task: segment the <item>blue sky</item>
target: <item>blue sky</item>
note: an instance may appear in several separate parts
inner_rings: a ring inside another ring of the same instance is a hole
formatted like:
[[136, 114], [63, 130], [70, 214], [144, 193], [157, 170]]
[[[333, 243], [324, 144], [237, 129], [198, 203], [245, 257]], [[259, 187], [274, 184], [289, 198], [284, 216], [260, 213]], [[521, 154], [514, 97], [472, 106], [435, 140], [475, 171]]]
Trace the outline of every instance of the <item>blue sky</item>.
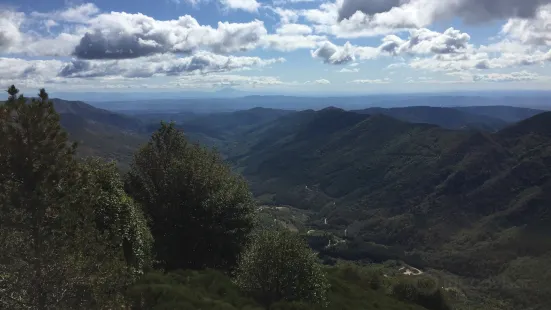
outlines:
[[227, 0], [101, 0], [92, 2], [61, 0], [1, 0], [0, 10], [0, 86], [4, 88], [12, 84], [32, 92], [41, 87], [56, 91], [208, 91], [229, 87], [256, 92], [347, 92], [351, 93], [398, 92], [424, 92], [458, 90], [547, 90], [551, 84], [550, 60], [551, 56], [551, 0]]

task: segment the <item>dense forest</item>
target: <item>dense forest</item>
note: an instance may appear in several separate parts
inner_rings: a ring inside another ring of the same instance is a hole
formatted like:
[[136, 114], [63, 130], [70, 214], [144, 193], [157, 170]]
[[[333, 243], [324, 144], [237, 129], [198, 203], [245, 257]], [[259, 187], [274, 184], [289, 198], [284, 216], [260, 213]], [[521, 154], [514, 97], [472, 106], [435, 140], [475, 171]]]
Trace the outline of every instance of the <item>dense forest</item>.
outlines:
[[305, 235], [275, 226], [265, 225], [245, 180], [233, 171], [218, 153], [191, 141], [172, 123], [162, 123], [132, 156], [124, 172], [116, 163], [83, 155], [62, 126], [59, 116], [43, 88], [36, 99], [25, 99], [13, 85], [8, 91], [8, 99], [0, 107], [0, 309], [309, 309], [451, 309], [448, 294], [437, 285], [437, 280], [430, 276], [411, 277], [385, 274], [382, 266], [363, 266], [336, 260], [324, 261], [309, 246]]

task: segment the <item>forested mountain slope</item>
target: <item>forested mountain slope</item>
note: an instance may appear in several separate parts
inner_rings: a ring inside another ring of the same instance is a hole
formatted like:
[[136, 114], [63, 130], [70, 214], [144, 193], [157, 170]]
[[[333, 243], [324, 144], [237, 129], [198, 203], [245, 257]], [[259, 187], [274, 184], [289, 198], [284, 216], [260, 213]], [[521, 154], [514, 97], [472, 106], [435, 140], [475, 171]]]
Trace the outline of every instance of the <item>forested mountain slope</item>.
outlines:
[[484, 116], [492, 117], [493, 118], [497, 118], [510, 123], [518, 122], [536, 115], [545, 112], [544, 110], [522, 107], [497, 105], [493, 106], [472, 106], [454, 107], [454, 109]]
[[[476, 131], [452, 131], [429, 125], [405, 123], [382, 115], [361, 115], [336, 109], [328, 109], [317, 112], [307, 111], [281, 118], [267, 130], [243, 137], [243, 144], [250, 144], [230, 158], [250, 181], [256, 194], [272, 198], [274, 202], [317, 209], [334, 230], [347, 231], [359, 242], [372, 242], [399, 247], [420, 254], [424, 265], [445, 269], [460, 275], [490, 282], [494, 293], [507, 296], [517, 304], [528, 306], [527, 301], [548, 302], [543, 295], [551, 292], [535, 289], [546, 284], [546, 272], [538, 273], [551, 254], [551, 216], [549, 210], [551, 199], [551, 113], [543, 113], [493, 134]], [[511, 286], [521, 285], [522, 274], [530, 274], [531, 283], [523, 290], [511, 291]]]
[[67, 101], [59, 99], [52, 100], [55, 109], [59, 113], [61, 126], [69, 133], [70, 139], [79, 143], [78, 153], [83, 156], [98, 156], [117, 161], [123, 167], [128, 163], [131, 158], [132, 153], [148, 138], [145, 132], [144, 124], [139, 120], [135, 118], [96, 108], [83, 102], [77, 101]]
[[387, 108], [371, 108], [354, 111], [358, 113], [374, 115], [375, 114], [381, 114], [405, 121], [415, 123], [424, 123], [437, 125], [443, 128], [454, 129], [477, 129], [489, 131], [495, 131], [507, 126], [510, 123], [502, 119], [486, 115], [474, 113], [453, 108], [434, 107], [424, 106], [413, 106], [411, 107]]

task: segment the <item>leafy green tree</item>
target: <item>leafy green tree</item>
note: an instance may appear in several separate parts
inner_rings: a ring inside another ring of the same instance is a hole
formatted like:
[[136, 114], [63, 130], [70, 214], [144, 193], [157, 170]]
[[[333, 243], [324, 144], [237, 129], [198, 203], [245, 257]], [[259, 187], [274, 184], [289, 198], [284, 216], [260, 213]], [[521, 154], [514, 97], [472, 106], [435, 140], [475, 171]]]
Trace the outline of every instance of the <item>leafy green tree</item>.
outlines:
[[267, 306], [278, 301], [302, 301], [322, 305], [326, 303], [329, 283], [315, 255], [299, 235], [285, 230], [270, 231], [266, 230], [255, 235], [250, 245], [241, 257], [236, 273], [236, 283], [246, 292], [250, 293]]
[[127, 176], [127, 188], [132, 197], [143, 206], [150, 221], [150, 228], [155, 241], [154, 248], [157, 260], [168, 270], [181, 268], [200, 269], [208, 267], [212, 268], [229, 269], [235, 265], [239, 254], [243, 249], [253, 225], [253, 201], [245, 181], [231, 171], [230, 167], [224, 163], [219, 154], [187, 141], [183, 133], [177, 130], [173, 124], [161, 123], [161, 127], [152, 136], [149, 142], [136, 153]]
[[112, 232], [121, 228], [112, 226], [104, 229], [98, 226], [99, 210], [106, 209], [105, 204], [118, 204], [116, 195], [108, 195], [114, 201], [102, 200], [97, 176], [80, 167], [74, 156], [76, 145], [68, 143], [67, 134], [60, 128], [59, 117], [43, 88], [39, 94], [39, 99], [28, 100], [22, 96], [18, 96], [18, 90], [13, 86], [8, 89], [9, 96], [8, 101], [0, 107], [0, 309], [48, 309], [117, 308], [124, 302], [121, 289], [132, 280], [120, 244], [113, 242]]
[[95, 195], [91, 197], [94, 207], [96, 226], [101, 233], [106, 233], [111, 242], [114, 251], [122, 248], [127, 263], [131, 268], [131, 272], [139, 274], [152, 263], [151, 250], [153, 239], [142, 210], [124, 191], [124, 186], [120, 176], [115, 162], [107, 163], [98, 158], [87, 158], [80, 166], [81, 171], [87, 174], [89, 182], [87, 186], [93, 185]]

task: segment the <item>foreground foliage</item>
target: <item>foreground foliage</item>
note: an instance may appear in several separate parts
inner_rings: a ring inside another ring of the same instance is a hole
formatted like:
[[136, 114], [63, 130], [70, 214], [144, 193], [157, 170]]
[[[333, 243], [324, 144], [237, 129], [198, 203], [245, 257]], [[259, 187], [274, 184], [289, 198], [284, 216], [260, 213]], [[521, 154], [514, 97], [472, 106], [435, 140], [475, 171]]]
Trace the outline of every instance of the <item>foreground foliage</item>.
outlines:
[[[304, 302], [279, 301], [266, 308], [243, 292], [239, 288], [229, 277], [215, 270], [193, 271], [176, 271], [164, 274], [158, 272], [148, 273], [128, 290], [128, 295], [134, 309], [219, 309], [230, 310], [234, 309], [259, 310], [263, 309], [278, 310], [365, 310], [375, 309], [396, 310], [412, 310], [435, 309], [439, 308], [425, 308], [407, 301], [401, 301], [396, 297], [388, 292], [383, 276], [358, 267], [341, 266], [337, 267], [324, 268], [331, 288], [327, 293], [327, 304], [323, 305]], [[372, 287], [375, 282], [381, 283], [376, 288]]]
[[[22, 96], [17, 97], [18, 91], [13, 85], [8, 92], [10, 96], [7, 102], [0, 106], [0, 206], [0, 308], [11, 309], [62, 309], [115, 307], [123, 303], [123, 290], [134, 278], [134, 268], [128, 268], [123, 249], [123, 243], [136, 240], [125, 234], [127, 227], [139, 227], [140, 220], [139, 210], [126, 208], [125, 196], [120, 185], [111, 183], [100, 185], [97, 172], [80, 166], [75, 159], [75, 145], [69, 145], [65, 132], [60, 128], [59, 119], [45, 91], [41, 90], [38, 98], [29, 102]], [[101, 220], [102, 215], [116, 216], [123, 215], [112, 210], [125, 209], [137, 216], [108, 222]], [[148, 250], [146, 241], [140, 248], [141, 255], [132, 245], [128, 258], [144, 257]], [[143, 259], [137, 267], [141, 267], [146, 263]], [[136, 223], [124, 222], [138, 219]]]
[[257, 232], [250, 245], [242, 255], [236, 275], [236, 282], [243, 291], [252, 295], [264, 305], [270, 305], [280, 300], [293, 301], [303, 301], [313, 304], [326, 305], [328, 285], [325, 275], [315, 255], [299, 235], [285, 230], [264, 231]]
[[225, 164], [217, 153], [188, 142], [182, 133], [171, 124], [162, 123], [160, 128], [152, 135], [151, 140], [136, 153], [127, 177], [127, 188], [132, 196], [141, 204], [150, 220], [150, 228], [155, 240], [154, 246], [156, 257], [160, 262], [162, 267], [169, 270], [183, 268], [200, 269], [208, 267], [226, 269], [232, 268], [236, 263], [237, 257], [246, 243], [247, 237], [253, 226], [253, 216], [252, 198], [244, 179], [232, 173], [229, 166]]

